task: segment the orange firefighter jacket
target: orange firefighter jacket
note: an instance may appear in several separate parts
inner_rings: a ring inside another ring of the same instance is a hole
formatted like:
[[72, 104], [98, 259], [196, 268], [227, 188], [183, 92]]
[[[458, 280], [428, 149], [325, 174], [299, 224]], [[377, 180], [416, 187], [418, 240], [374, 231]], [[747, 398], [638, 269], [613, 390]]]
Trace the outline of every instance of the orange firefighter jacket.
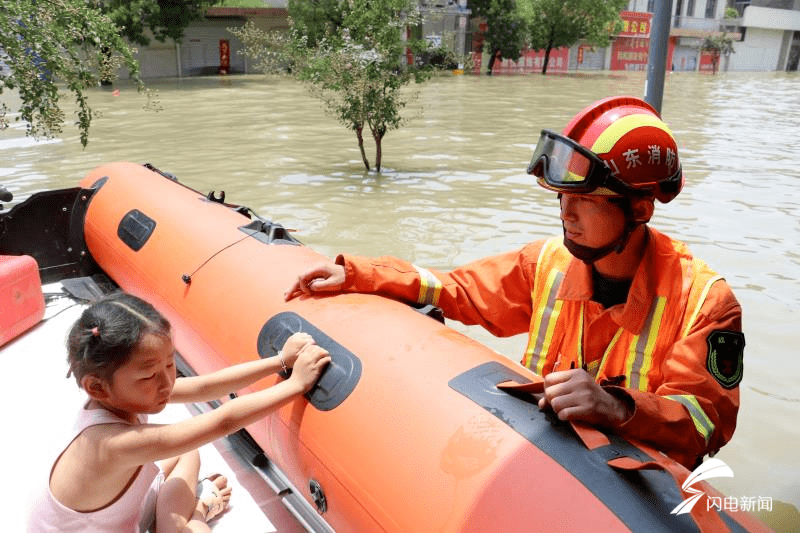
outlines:
[[393, 257], [369, 258], [341, 254], [336, 261], [345, 267], [345, 290], [380, 294], [395, 299], [439, 306], [446, 317], [468, 324], [478, 324], [499, 337], [528, 332], [529, 342], [521, 363], [541, 375], [570, 368], [586, 368], [605, 389], [633, 407], [633, 415], [613, 430], [626, 439], [647, 442], [692, 469], [705, 454], [717, 452], [731, 437], [736, 426], [744, 340], [741, 330], [741, 308], [728, 285], [703, 262], [692, 257], [684, 245], [649, 227], [647, 250], [633, 279], [626, 302], [606, 309], [593, 300], [592, 268], [571, 256], [559, 238], [533, 242], [520, 250], [480, 260], [446, 273], [428, 270]]

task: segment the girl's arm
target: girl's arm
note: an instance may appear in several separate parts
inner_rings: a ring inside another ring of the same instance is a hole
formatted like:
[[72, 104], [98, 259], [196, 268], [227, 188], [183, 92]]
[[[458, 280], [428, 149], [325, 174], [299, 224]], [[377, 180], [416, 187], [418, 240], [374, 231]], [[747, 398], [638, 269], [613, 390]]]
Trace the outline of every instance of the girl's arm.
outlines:
[[[218, 399], [231, 393], [239, 390], [257, 381], [282, 369], [279, 356], [247, 362], [220, 369], [222, 370], [199, 376], [177, 378], [170, 399], [170, 403], [186, 403], [205, 402]], [[306, 333], [295, 333], [286, 342], [282, 350], [282, 356], [285, 364], [290, 367], [294, 364], [300, 350], [308, 344], [314, 344], [313, 338]]]
[[309, 390], [314, 384], [330, 359], [329, 353], [315, 344], [307, 344], [300, 353], [290, 378], [258, 392], [241, 396], [226, 402], [215, 410], [173, 424], [163, 425], [146, 425], [124, 428], [99, 443], [101, 460], [113, 463], [115, 468], [130, 465], [139, 465], [180, 455], [226, 435], [230, 434], [262, 418], [274, 410], [286, 404], [294, 397]]

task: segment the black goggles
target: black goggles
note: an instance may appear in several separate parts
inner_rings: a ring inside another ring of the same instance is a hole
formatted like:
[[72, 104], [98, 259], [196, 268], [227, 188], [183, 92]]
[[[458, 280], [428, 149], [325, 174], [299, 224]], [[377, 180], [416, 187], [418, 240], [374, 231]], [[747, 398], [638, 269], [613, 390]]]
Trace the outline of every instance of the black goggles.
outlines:
[[530, 163], [527, 169], [528, 174], [535, 175], [543, 186], [558, 192], [581, 194], [591, 193], [601, 186], [623, 196], [642, 196], [644, 192], [633, 188], [615, 176], [605, 162], [590, 150], [571, 139], [550, 130], [543, 129]]

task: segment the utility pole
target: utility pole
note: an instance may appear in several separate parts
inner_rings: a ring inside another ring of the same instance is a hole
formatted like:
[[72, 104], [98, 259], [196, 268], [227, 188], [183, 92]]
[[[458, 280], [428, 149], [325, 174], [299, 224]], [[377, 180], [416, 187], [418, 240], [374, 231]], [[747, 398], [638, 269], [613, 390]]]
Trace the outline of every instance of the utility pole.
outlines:
[[660, 113], [662, 104], [669, 40], [670, 22], [673, 4], [672, 0], [656, 0], [654, 4], [654, 9], [650, 35], [647, 72], [644, 100], [651, 105]]

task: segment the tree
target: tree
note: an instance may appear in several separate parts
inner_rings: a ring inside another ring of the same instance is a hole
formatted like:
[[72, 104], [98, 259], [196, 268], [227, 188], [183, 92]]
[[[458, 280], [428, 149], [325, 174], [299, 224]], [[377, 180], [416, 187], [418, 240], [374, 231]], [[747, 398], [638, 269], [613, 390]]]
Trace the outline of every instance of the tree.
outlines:
[[429, 49], [428, 44], [422, 40], [405, 39], [407, 26], [419, 24], [419, 14], [414, 0], [347, 0], [335, 5], [338, 12], [325, 20], [342, 19], [339, 26], [327, 26], [324, 33], [317, 33], [309, 37], [304, 32], [309, 26], [308, 22], [294, 17], [293, 36], [294, 55], [298, 69], [298, 77], [309, 85], [312, 93], [324, 102], [328, 110], [346, 127], [356, 133], [362, 160], [367, 170], [371, 167], [364, 148], [364, 128], [368, 129], [376, 145], [375, 168], [380, 171], [382, 160], [382, 140], [388, 131], [399, 128], [403, 122], [401, 112], [412, 97], [401, 90], [411, 82], [421, 83], [430, 76], [433, 67], [403, 64], [407, 48], [418, 54]]
[[203, 17], [207, 8], [217, 3], [216, 0], [95, 0], [93, 4], [109, 17], [120, 29], [123, 36], [133, 43], [143, 46], [150, 44], [150, 38], [145, 30], [149, 29], [158, 41], [163, 42], [168, 38], [178, 41], [182, 40], [184, 30], [190, 23]]
[[536, 50], [545, 50], [542, 74], [546, 74], [550, 54], [553, 49], [570, 46], [581, 40], [592, 46], [607, 47], [613, 34], [618, 33], [621, 27], [620, 11], [628, 4], [627, 0], [518, 0], [517, 8], [527, 27], [530, 48]]
[[525, 26], [515, 6], [514, 0], [470, 0], [469, 5], [473, 15], [485, 18], [487, 22], [487, 28], [485, 36], [486, 49], [491, 53], [486, 74], [491, 75], [495, 62], [504, 58], [516, 61], [520, 56], [524, 44]]
[[700, 52], [708, 52], [711, 54], [712, 66], [712, 73], [716, 74], [718, 67], [720, 57], [723, 56], [728, 57], [731, 53], [735, 53], [733, 46], [733, 39], [726, 34], [728, 33], [724, 33], [720, 34], [707, 36], [701, 44], [699, 48]]
[[296, 57], [292, 52], [292, 44], [289, 32], [277, 30], [267, 31], [262, 30], [252, 21], [247, 21], [241, 28], [232, 27], [227, 29], [242, 42], [243, 48], [238, 53], [246, 55], [252, 62], [253, 68], [266, 74], [273, 74], [277, 75], [288, 74], [294, 70]]
[[[178, 41], [182, 40], [184, 30], [190, 23], [203, 17], [207, 8], [215, 4], [218, 0], [89, 0], [118, 26], [123, 36], [132, 43], [144, 46], [150, 44], [151, 40], [147, 32], [148, 28], [157, 41], [164, 42], [168, 38]], [[105, 85], [110, 85], [112, 80], [108, 78], [102, 78], [101, 82]]]
[[[120, 35], [119, 28], [106, 16], [82, 0], [0, 0], [0, 67], [5, 63], [5, 68], [0, 68], [0, 94], [7, 90], [17, 90], [21, 102], [17, 119], [27, 122], [27, 135], [50, 137], [61, 133], [65, 118], [60, 102], [59, 83], [74, 95], [77, 105], [77, 125], [82, 145], [86, 147], [92, 113], [85, 90], [97, 86], [101, 77], [112, 77], [123, 64], [142, 91], [143, 86], [132, 50]], [[0, 127], [7, 125], [5, 116], [9, 109], [4, 100], [0, 112]]]

